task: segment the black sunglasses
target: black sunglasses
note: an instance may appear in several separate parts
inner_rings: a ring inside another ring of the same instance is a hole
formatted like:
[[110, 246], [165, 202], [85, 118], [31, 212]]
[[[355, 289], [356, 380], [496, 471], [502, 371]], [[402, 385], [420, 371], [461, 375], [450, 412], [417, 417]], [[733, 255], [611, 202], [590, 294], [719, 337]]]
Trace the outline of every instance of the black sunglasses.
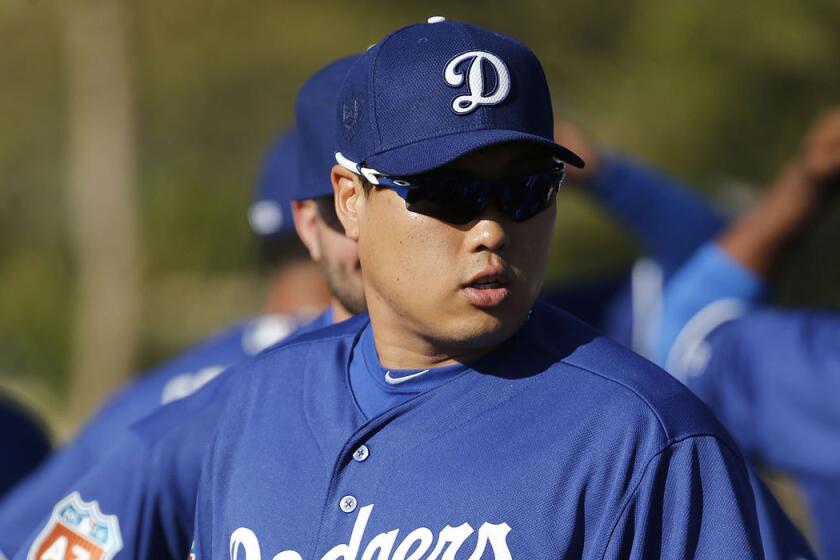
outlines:
[[477, 219], [492, 201], [497, 201], [501, 212], [516, 223], [526, 221], [549, 207], [553, 202], [565, 176], [564, 164], [557, 161], [557, 166], [551, 170], [515, 177], [491, 180], [483, 179], [469, 175], [451, 172], [434, 172], [402, 178], [393, 178], [377, 174], [378, 185], [394, 190], [404, 200], [409, 211], [433, 217], [455, 225], [463, 225]]

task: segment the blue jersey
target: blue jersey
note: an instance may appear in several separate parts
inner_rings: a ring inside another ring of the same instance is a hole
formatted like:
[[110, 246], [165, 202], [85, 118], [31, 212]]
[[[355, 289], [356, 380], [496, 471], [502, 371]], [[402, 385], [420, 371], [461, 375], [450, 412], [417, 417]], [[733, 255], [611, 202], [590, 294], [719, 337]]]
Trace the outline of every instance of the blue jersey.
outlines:
[[705, 247], [676, 274], [666, 291], [662, 323], [658, 335], [658, 354], [670, 372], [682, 380], [706, 402], [732, 433], [742, 449], [770, 467], [791, 474], [803, 486], [824, 552], [828, 558], [840, 557], [840, 537], [835, 529], [840, 521], [840, 511], [834, 504], [840, 503], [840, 407], [836, 396], [840, 393], [840, 314], [814, 311], [749, 310], [759, 302], [764, 291], [761, 280], [728, 257], [714, 244]]
[[711, 242], [701, 248], [669, 281], [663, 299], [661, 320], [654, 326], [651, 338], [655, 339], [654, 361], [682, 380], [683, 370], [691, 366], [689, 361], [696, 358], [696, 350], [704, 338], [720, 324], [742, 315], [753, 305], [762, 300], [765, 290], [764, 282], [760, 277], [733, 259], [717, 243]]
[[809, 504], [823, 553], [826, 558], [840, 558], [840, 505], [840, 379], [840, 314], [825, 312], [763, 310], [721, 325], [704, 339], [701, 352], [702, 360], [693, 360], [694, 369], [685, 370], [687, 384], [708, 403], [737, 438], [744, 449], [772, 467], [789, 473], [801, 484]]
[[38, 465], [48, 455], [50, 448], [50, 442], [43, 428], [21, 407], [4, 397], [0, 396], [0, 442], [2, 442], [2, 455], [4, 459], [0, 464], [0, 497]]
[[259, 356], [231, 389], [213, 445], [205, 459], [196, 514], [196, 558], [298, 559], [305, 558], [493, 558], [762, 558], [760, 537], [748, 472], [738, 449], [694, 396], [667, 374], [557, 310], [539, 303], [520, 332], [495, 352], [443, 384], [367, 420], [358, 406], [348, 383], [348, 362], [366, 319], [353, 320]]
[[69, 493], [74, 482], [102, 459], [108, 453], [130, 425], [167, 402], [186, 396], [217, 375], [226, 367], [256, 353], [287, 335], [298, 325], [297, 320], [290, 316], [272, 315], [227, 329], [183, 353], [164, 365], [139, 378], [117, 394], [89, 421], [76, 438], [55, 453], [37, 470], [6, 496], [0, 505], [0, 553], [5, 552], [7, 556], [15, 552], [60, 499]]
[[826, 312], [764, 310], [754, 312], [718, 327], [705, 340], [705, 362], [698, 369], [685, 372], [687, 384], [718, 413], [719, 418], [741, 437], [743, 450], [759, 457], [770, 466], [798, 476], [822, 478], [840, 477], [840, 343], [840, 314]]
[[619, 157], [606, 157], [587, 191], [617, 220], [628, 228], [642, 244], [645, 252], [662, 267], [665, 277], [669, 276], [701, 245], [718, 234], [726, 225], [726, 219], [715, 210], [698, 194], [680, 184], [674, 178], [627, 158]]
[[[96, 509], [113, 522], [114, 531], [118, 531], [122, 545], [117, 559], [185, 559], [188, 553], [193, 531], [193, 516], [202, 457], [211, 440], [218, 414], [231, 385], [237, 379], [232, 370], [226, 370], [193, 395], [168, 404], [129, 427], [118, 439], [109, 453], [70, 486], [66, 494], [45, 510], [39, 525], [19, 551], [17, 557], [23, 558], [51, 545], [50, 536], [63, 521], [56, 512], [70, 502], [77, 510]], [[327, 312], [296, 330], [287, 340], [328, 325], [331, 321], [331, 313]]]
[[[459, 363], [430, 370], [418, 370], [400, 371], [382, 367], [375, 347], [372, 329], [369, 323], [362, 331], [352, 350], [348, 371], [350, 389], [360, 410], [368, 420], [425, 392], [447, 383], [453, 378], [461, 375], [469, 366]], [[775, 499], [757, 475], [750, 469], [750, 479], [755, 498], [764, 555], [768, 559], [802, 559], [811, 554], [805, 540], [782, 511]]]
[[824, 558], [830, 559], [840, 557], [840, 533], [836, 530], [840, 523], [840, 477], [821, 478], [816, 476], [799, 480], [809, 506], [815, 530], [818, 536], [820, 550]]

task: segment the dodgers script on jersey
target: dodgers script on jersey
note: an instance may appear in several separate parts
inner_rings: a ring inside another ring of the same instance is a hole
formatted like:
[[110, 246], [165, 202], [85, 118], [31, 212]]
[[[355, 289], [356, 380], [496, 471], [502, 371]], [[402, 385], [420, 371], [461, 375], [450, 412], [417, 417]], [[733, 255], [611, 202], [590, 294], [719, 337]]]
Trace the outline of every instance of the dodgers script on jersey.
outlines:
[[205, 459], [196, 512], [195, 558], [250, 560], [336, 559], [575, 558], [763, 558], [748, 471], [736, 447], [699, 401], [670, 376], [558, 310], [539, 302], [517, 335], [449, 381], [368, 420], [358, 407], [347, 378], [349, 358], [367, 319], [361, 318], [321, 331], [318, 339], [304, 340], [261, 355], [230, 392], [213, 446]]

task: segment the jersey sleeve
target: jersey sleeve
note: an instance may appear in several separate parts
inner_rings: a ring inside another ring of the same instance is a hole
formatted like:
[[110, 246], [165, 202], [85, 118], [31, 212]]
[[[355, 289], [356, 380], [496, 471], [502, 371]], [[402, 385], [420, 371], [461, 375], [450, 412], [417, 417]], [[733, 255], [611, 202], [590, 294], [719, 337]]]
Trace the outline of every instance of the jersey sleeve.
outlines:
[[742, 315], [753, 305], [761, 301], [765, 293], [765, 285], [761, 278], [735, 261], [717, 243], [711, 242], [704, 246], [676, 272], [668, 282], [664, 292], [659, 321], [652, 324], [649, 339], [654, 341], [653, 360], [681, 380], [685, 380], [684, 372], [698, 356], [704, 338], [718, 326]]
[[683, 186], [673, 178], [627, 158], [613, 156], [605, 158], [588, 192], [613, 216], [633, 233], [645, 245], [645, 251], [662, 267], [667, 277], [701, 245], [719, 233], [726, 224], [725, 218], [715, 210], [698, 194]]
[[840, 532], [836, 531], [840, 521], [840, 476], [833, 479], [826, 478], [822, 479], [812, 478], [801, 481], [804, 493], [808, 501], [815, 530], [817, 534], [820, 550], [824, 558], [840, 558]]
[[[77, 436], [46, 459], [41, 466], [0, 501], [0, 550], [9, 555], [21, 546], [22, 541], [59, 500], [70, 492], [74, 483], [106, 456], [131, 425], [160, 407], [171, 382], [186, 378], [193, 381], [188, 384], [191, 391], [210, 378], [207, 373], [220, 371], [225, 365], [235, 363], [244, 357], [241, 343], [243, 326], [235, 325], [186, 350], [171, 360], [131, 382], [115, 395], [87, 422]], [[181, 386], [177, 396], [183, 396], [185, 387]]]
[[840, 469], [840, 409], [838, 402], [840, 384], [840, 315], [826, 312], [765, 310], [756, 312], [718, 327], [706, 340], [708, 358], [703, 366], [688, 372], [687, 385], [710, 406], [746, 452], [756, 455], [771, 467], [787, 471], [801, 480], [812, 477], [835, 479]]
[[619, 513], [603, 557], [607, 559], [666, 559], [675, 558], [751, 560], [764, 558], [753, 493], [745, 466], [739, 455], [713, 436], [693, 436], [671, 444], [650, 460], [635, 488]]
[[69, 543], [90, 541], [90, 534], [82, 524], [74, 525], [64, 512], [69, 509], [82, 520], [85, 516], [104, 519], [111, 539], [101, 544], [102, 554], [117, 554], [116, 558], [123, 558], [122, 554], [126, 544], [131, 544], [131, 534], [124, 531], [124, 527], [134, 527], [142, 525], [143, 508], [130, 505], [142, 503], [145, 482], [149, 479], [144, 470], [144, 462], [138, 459], [146, 455], [146, 451], [138, 440], [126, 434], [111, 450], [104, 459], [68, 488], [67, 493], [47, 508], [47, 512], [23, 541], [14, 558], [20, 560], [45, 556], [54, 558], [56, 550], [65, 550], [73, 545], [57, 543], [61, 538]]
[[[218, 410], [235, 375], [235, 367], [209, 383], [195, 394], [164, 406], [126, 431], [106, 456], [74, 483], [58, 505], [75, 494], [81, 507], [92, 508], [95, 503], [100, 515], [110, 520], [120, 535], [121, 545], [113, 557], [117, 560], [140, 560], [150, 558], [158, 560], [182, 560], [187, 557], [192, 537], [194, 510], [202, 459], [214, 432]], [[38, 536], [49, 533], [56, 522], [54, 506], [51, 516], [40, 521], [37, 531], [19, 552], [20, 559], [27, 558], [27, 554], [40, 546]]]
[[754, 470], [750, 467], [749, 474], [752, 488], [755, 498], [764, 555], [767, 560], [807, 560], [816, 559], [816, 556], [800, 531], [793, 524], [781, 507], [776, 499]]
[[114, 441], [112, 427], [119, 426], [122, 430], [128, 425], [124, 411], [134, 392], [131, 385], [105, 406], [72, 441], [54, 452], [34, 471], [6, 495], [0, 503], [0, 550], [8, 556], [20, 549], [24, 539], [36, 526], [57, 501], [69, 492], [74, 481], [80, 477], [100, 459]]

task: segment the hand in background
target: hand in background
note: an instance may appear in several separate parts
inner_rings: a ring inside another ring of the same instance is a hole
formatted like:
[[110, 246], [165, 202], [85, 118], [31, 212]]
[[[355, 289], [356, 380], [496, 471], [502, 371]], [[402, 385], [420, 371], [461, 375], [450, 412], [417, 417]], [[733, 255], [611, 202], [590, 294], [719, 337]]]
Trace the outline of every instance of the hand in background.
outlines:
[[593, 138], [581, 127], [565, 119], [556, 119], [554, 127], [554, 138], [556, 142], [570, 149], [581, 157], [585, 162], [585, 166], [582, 170], [572, 166], [566, 166], [567, 176], [571, 182], [580, 185], [586, 185], [598, 173], [600, 162], [600, 150]]
[[801, 160], [806, 174], [810, 181], [821, 184], [837, 182], [840, 178], [840, 107], [835, 107], [820, 115], [809, 130], [803, 142]]

